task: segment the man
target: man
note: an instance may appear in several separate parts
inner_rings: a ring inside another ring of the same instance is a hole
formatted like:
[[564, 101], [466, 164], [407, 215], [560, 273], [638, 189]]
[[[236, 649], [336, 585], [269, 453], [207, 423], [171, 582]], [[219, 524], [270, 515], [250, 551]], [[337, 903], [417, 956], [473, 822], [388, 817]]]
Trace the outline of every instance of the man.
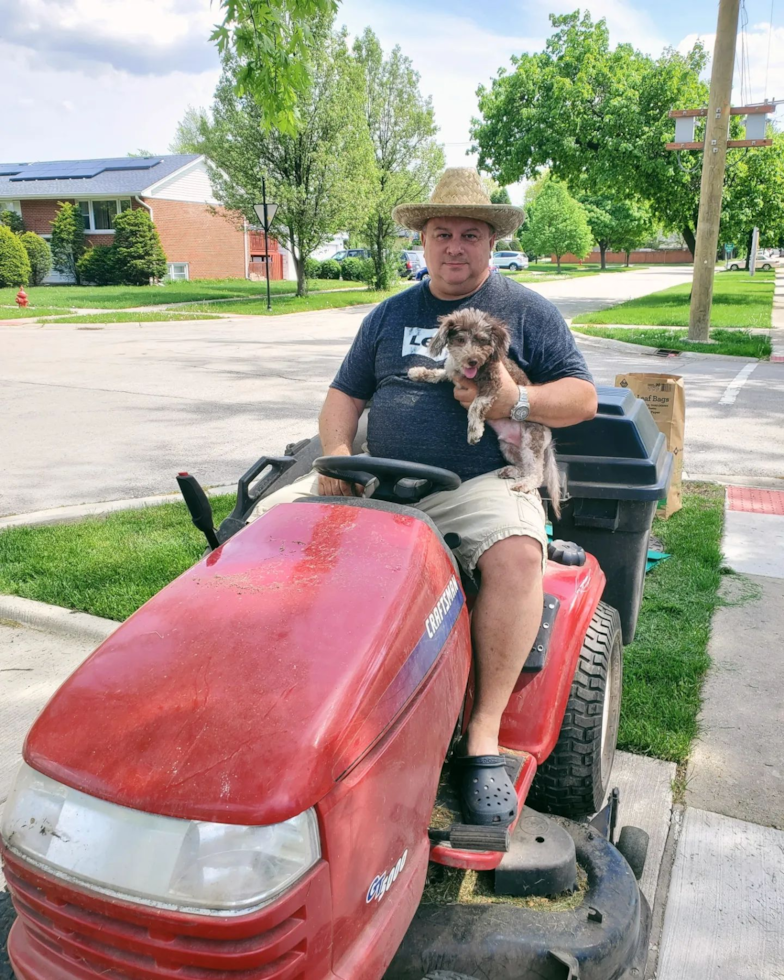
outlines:
[[[476, 695], [461, 762], [461, 800], [466, 821], [510, 823], [515, 812], [481, 791], [492, 775], [509, 800], [510, 781], [499, 757], [499, 732], [502, 715], [539, 628], [543, 601], [542, 578], [547, 546], [544, 509], [538, 495], [512, 491], [513, 481], [499, 479], [496, 471], [506, 464], [490, 426], [476, 447], [468, 445], [466, 411], [476, 394], [476, 386], [466, 378], [459, 385], [415, 383], [407, 378], [410, 366], [434, 366], [426, 345], [437, 329], [437, 318], [462, 307], [477, 307], [507, 322], [512, 340], [509, 354], [534, 382], [519, 388], [506, 371], [502, 388], [487, 417], [527, 419], [555, 428], [593, 418], [598, 403], [592, 379], [562, 317], [551, 303], [507, 277], [490, 273], [489, 262], [496, 238], [510, 234], [522, 223], [523, 211], [508, 205], [491, 205], [475, 170], [448, 168], [427, 204], [399, 205], [392, 214], [398, 224], [420, 232], [430, 279], [385, 300], [367, 316], [329, 390], [319, 420], [324, 455], [349, 455], [365, 404], [373, 397], [368, 423], [368, 447], [371, 455], [430, 464], [457, 472], [464, 481], [459, 490], [433, 493], [418, 504], [443, 532], [460, 535], [457, 559], [466, 573], [480, 572], [480, 588], [471, 619], [476, 672]], [[320, 495], [351, 495], [351, 486], [320, 475], [317, 488]], [[264, 500], [263, 507], [309, 491], [304, 481]]]

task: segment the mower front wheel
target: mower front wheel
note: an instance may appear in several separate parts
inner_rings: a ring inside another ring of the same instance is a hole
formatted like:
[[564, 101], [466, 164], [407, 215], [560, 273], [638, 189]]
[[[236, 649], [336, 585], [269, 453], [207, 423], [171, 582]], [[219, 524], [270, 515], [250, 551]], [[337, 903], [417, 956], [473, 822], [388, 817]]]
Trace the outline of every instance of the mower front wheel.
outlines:
[[623, 660], [620, 615], [613, 607], [600, 601], [585, 636], [558, 740], [552, 752], [537, 770], [529, 797], [529, 805], [542, 812], [578, 819], [597, 812], [603, 804], [608, 788], [614, 757], [620, 717]]

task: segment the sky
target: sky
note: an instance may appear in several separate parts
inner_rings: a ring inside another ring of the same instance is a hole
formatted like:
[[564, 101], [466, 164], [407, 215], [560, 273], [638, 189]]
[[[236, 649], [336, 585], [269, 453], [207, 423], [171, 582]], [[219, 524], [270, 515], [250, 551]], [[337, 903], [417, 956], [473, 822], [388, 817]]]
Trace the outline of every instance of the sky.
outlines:
[[[0, 0], [0, 61], [4, 81], [0, 115], [0, 162], [17, 162], [119, 156], [140, 149], [165, 154], [187, 106], [209, 106], [219, 73], [217, 53], [208, 36], [220, 13], [218, 0], [41, 0]], [[398, 43], [421, 76], [420, 90], [432, 98], [449, 166], [471, 165], [469, 124], [476, 111], [476, 87], [489, 82], [514, 54], [541, 50], [550, 30], [548, 15], [576, 10], [575, 0], [498, 0], [486, 5], [467, 0], [342, 0], [337, 18], [354, 36], [370, 25], [387, 51]], [[613, 43], [627, 42], [656, 57], [667, 45], [685, 51], [699, 38], [712, 50], [718, 5], [716, 0], [591, 0], [583, 5], [595, 18], [606, 17]], [[784, 0], [745, 0], [748, 83], [740, 86], [741, 72], [736, 69], [734, 104], [784, 96]], [[513, 188], [513, 201], [523, 190]]]

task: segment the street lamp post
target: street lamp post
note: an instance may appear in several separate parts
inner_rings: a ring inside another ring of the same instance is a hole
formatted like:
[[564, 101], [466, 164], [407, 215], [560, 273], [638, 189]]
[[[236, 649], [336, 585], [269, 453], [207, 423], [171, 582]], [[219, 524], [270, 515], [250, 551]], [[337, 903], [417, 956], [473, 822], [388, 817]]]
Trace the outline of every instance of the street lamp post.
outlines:
[[270, 226], [273, 220], [278, 207], [277, 203], [267, 202], [266, 195], [266, 186], [265, 179], [262, 175], [262, 204], [254, 204], [254, 209], [258, 217], [262, 224], [264, 232], [265, 254], [265, 269], [267, 296], [267, 310], [271, 312], [271, 304], [270, 281], [269, 266], [270, 256], [268, 242], [268, 235]]

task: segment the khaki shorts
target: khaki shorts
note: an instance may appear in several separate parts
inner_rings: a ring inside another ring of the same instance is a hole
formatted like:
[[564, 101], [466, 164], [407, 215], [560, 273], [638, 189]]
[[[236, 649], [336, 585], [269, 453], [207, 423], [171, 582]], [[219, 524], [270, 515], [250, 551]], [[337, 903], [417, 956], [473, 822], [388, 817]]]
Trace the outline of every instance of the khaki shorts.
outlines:
[[[463, 482], [457, 490], [437, 492], [426, 497], [416, 506], [431, 518], [443, 535], [454, 533], [460, 536], [461, 543], [454, 553], [463, 570], [471, 575], [483, 553], [500, 540], [513, 536], [528, 536], [539, 542], [542, 548], [544, 572], [547, 553], [547, 544], [544, 509], [538, 493], [525, 493], [512, 490], [513, 481], [499, 478], [494, 471]], [[318, 479], [315, 473], [311, 473], [263, 499], [250, 518], [255, 520], [278, 503], [292, 502], [305, 497], [318, 496]]]

